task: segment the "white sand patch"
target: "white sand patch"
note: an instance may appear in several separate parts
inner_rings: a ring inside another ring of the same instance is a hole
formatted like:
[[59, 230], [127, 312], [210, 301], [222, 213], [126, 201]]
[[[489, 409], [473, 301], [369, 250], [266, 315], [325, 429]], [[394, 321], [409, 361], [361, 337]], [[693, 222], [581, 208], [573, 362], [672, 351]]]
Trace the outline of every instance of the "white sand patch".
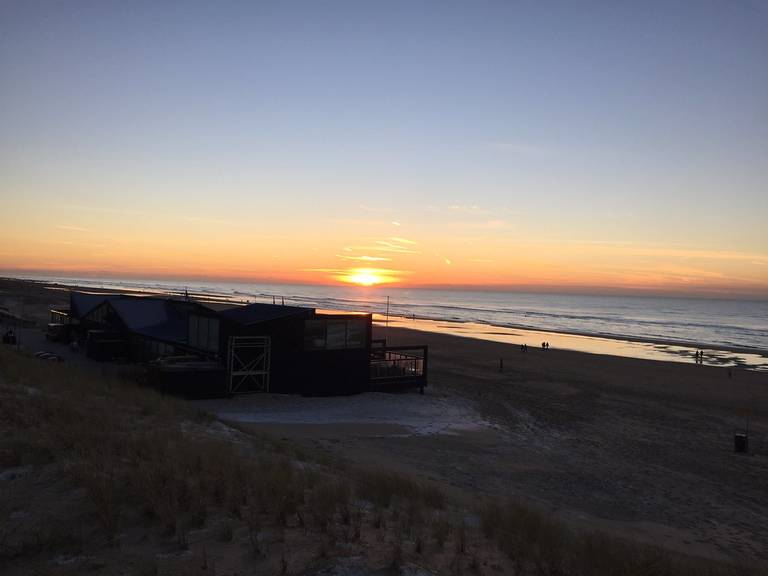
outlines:
[[353, 396], [321, 398], [263, 394], [224, 400], [204, 401], [202, 407], [222, 419], [240, 422], [286, 424], [359, 424], [394, 425], [404, 427], [413, 435], [449, 434], [492, 427], [485, 419], [467, 403], [459, 399], [428, 395], [368, 393]]

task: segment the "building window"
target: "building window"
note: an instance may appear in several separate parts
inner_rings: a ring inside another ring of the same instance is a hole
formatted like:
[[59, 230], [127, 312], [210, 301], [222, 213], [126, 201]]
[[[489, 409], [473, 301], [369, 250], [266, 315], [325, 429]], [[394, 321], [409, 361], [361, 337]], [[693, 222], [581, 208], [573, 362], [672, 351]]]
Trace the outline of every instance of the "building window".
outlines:
[[190, 345], [205, 350], [215, 352], [219, 351], [219, 320], [202, 316], [190, 315], [188, 327], [188, 341]]
[[326, 349], [341, 349], [346, 348], [346, 321], [328, 321], [326, 325]]
[[363, 318], [352, 318], [348, 319], [317, 319], [307, 320], [305, 324], [305, 349], [309, 350], [334, 349], [349, 349], [362, 348], [366, 347], [367, 320]]
[[362, 348], [366, 346], [367, 322], [359, 319], [347, 321], [347, 348]]
[[324, 349], [326, 346], [326, 324], [324, 320], [307, 320], [305, 324], [305, 349]]

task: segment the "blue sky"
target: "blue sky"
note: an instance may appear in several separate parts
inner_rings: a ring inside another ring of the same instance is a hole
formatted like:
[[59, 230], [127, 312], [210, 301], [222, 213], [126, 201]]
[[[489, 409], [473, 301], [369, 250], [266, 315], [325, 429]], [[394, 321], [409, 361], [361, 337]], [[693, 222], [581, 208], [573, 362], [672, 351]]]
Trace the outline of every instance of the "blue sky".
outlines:
[[[10, 210], [0, 217], [10, 243], [22, 241], [25, 229], [44, 228], [52, 215], [39, 212], [46, 205], [76, 222], [78, 206], [107, 213], [131, 210], [157, 215], [181, 211], [188, 217], [255, 225], [310, 228], [317, 219], [359, 220], [364, 230], [372, 212], [413, 224], [441, 252], [442, 238], [455, 237], [460, 213], [470, 221], [481, 212], [509, 223], [504, 233], [528, 241], [632, 244], [765, 255], [768, 250], [768, 35], [768, 2], [26, 2], [0, 2], [0, 193]], [[762, 264], [740, 274], [768, 282]], [[350, 242], [363, 231], [349, 229]], [[6, 254], [7, 268], [19, 264]]]

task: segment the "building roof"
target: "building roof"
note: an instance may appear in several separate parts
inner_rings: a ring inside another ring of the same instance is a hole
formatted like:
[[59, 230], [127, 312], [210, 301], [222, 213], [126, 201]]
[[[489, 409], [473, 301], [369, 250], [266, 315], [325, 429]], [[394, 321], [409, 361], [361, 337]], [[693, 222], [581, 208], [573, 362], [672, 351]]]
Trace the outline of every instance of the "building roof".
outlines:
[[70, 292], [70, 308], [74, 317], [82, 318], [98, 306], [108, 299], [115, 296], [108, 294], [95, 294], [76, 292]]
[[221, 317], [234, 322], [245, 325], [250, 325], [280, 318], [295, 316], [309, 316], [314, 313], [314, 309], [310, 308], [258, 303], [223, 310], [219, 313]]
[[184, 304], [175, 300], [117, 294], [92, 294], [71, 292], [71, 307], [76, 317], [84, 317], [103, 303], [108, 302], [128, 330], [135, 333], [166, 341], [185, 342], [187, 338], [187, 321], [186, 316], [180, 309]]
[[145, 298], [124, 298], [119, 299], [110, 299], [110, 304], [129, 330], [136, 331], [159, 324], [167, 322], [168, 316], [165, 301]]
[[315, 313], [313, 308], [256, 303], [243, 306], [231, 305], [225, 309], [223, 305], [214, 306], [165, 298], [147, 297], [116, 294], [92, 294], [73, 292], [71, 296], [71, 308], [75, 316], [82, 318], [103, 303], [107, 302], [130, 332], [169, 342], [186, 342], [188, 338], [188, 314], [192, 309], [206, 308], [220, 318], [243, 325], [252, 325], [281, 318], [310, 316]]

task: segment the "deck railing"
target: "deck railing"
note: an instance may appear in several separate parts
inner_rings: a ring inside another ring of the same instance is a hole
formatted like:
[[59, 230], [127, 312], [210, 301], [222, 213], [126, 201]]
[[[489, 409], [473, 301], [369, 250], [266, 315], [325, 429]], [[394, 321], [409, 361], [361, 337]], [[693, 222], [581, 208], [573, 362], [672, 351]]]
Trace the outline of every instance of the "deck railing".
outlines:
[[420, 386], [426, 382], [427, 370], [428, 346], [399, 346], [389, 347], [383, 346], [371, 348], [370, 378], [373, 383], [398, 382], [405, 383], [410, 381], [414, 385]]

